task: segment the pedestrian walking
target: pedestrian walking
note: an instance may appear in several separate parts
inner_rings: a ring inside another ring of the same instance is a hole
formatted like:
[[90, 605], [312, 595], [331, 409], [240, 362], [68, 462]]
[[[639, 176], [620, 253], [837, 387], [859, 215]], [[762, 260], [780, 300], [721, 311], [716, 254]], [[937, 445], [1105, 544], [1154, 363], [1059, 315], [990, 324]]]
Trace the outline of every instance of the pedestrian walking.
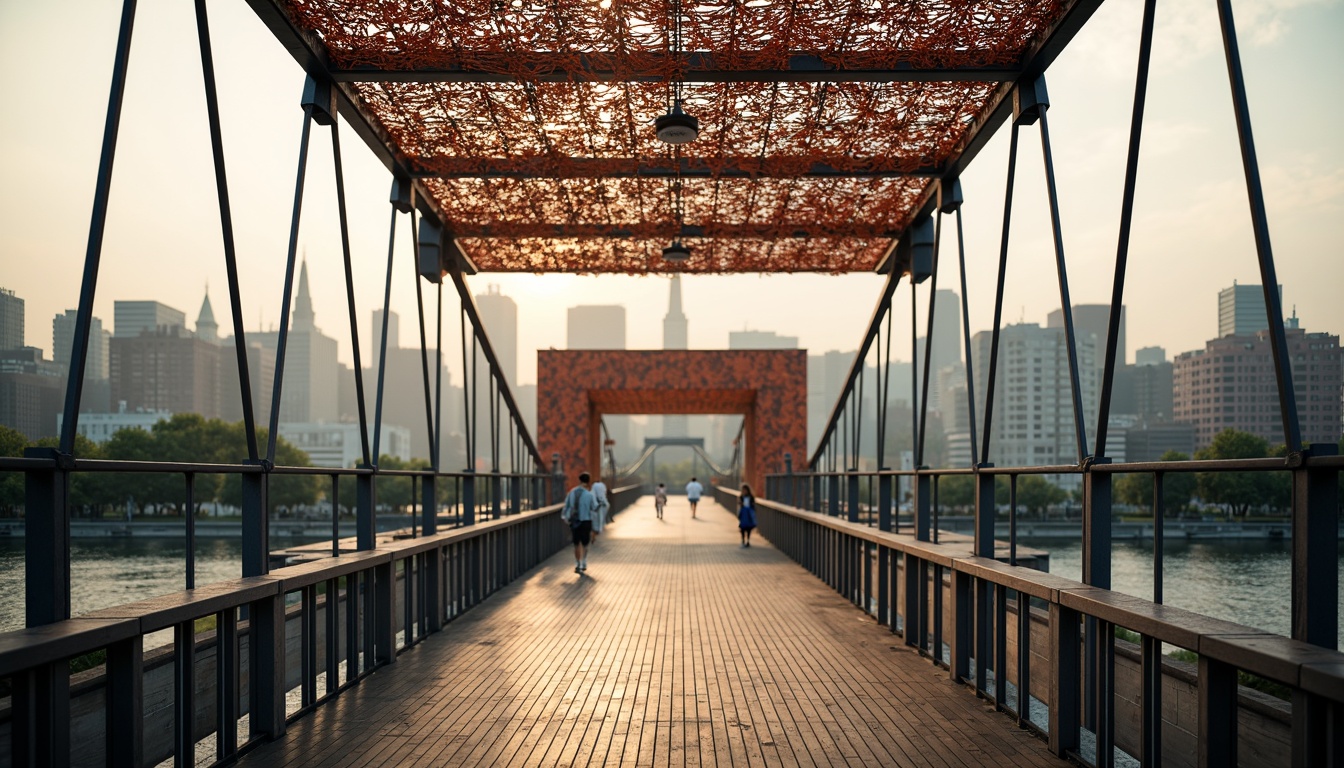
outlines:
[[697, 505], [703, 493], [703, 486], [699, 483], [695, 477], [692, 477], [685, 489], [692, 514], [692, 519], [696, 518]]
[[752, 531], [757, 527], [754, 496], [749, 485], [744, 483], [741, 487], [740, 504], [738, 512], [741, 541], [741, 548], [749, 548]]
[[596, 501], [596, 507], [594, 511], [592, 543], [595, 544], [599, 534], [603, 532], [605, 524], [610, 519], [610, 506], [607, 485], [600, 480], [592, 483], [591, 489]]
[[586, 556], [592, 533], [594, 516], [596, 509], [596, 499], [592, 492], [590, 475], [585, 472], [579, 475], [579, 484], [568, 492], [561, 515], [562, 519], [569, 524], [574, 550], [575, 562], [575, 572], [582, 575], [587, 569]]
[[655, 492], [655, 506], [657, 519], [663, 519], [663, 515], [667, 500], [667, 494], [665, 484], [659, 483]]

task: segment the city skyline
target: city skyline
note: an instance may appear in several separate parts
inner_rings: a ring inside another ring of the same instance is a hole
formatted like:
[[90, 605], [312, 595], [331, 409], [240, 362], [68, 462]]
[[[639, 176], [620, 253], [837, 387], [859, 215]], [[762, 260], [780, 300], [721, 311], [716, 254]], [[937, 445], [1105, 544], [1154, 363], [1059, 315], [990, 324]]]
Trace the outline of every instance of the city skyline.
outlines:
[[[1216, 332], [1216, 290], [1259, 281], [1214, 9], [1175, 7], [1158, 11], [1153, 79], [1150, 86], [1126, 296], [1130, 348], [1159, 345], [1175, 352], [1197, 348]], [[95, 315], [109, 318], [113, 297], [174, 294], [180, 285], [217, 285], [217, 317], [223, 336], [232, 331], [190, 8], [149, 0], [139, 10]], [[1344, 211], [1344, 153], [1330, 129], [1344, 114], [1336, 100], [1312, 98], [1344, 64], [1334, 35], [1344, 27], [1340, 3], [1305, 2], [1238, 8], [1251, 105], [1285, 314], [1296, 308], [1303, 327], [1336, 332], [1344, 328], [1344, 307], [1331, 290], [1344, 277], [1332, 224]], [[248, 328], [277, 326], [292, 186], [297, 151], [302, 75], [248, 8], [225, 5], [212, 11], [225, 143], [242, 275], [242, 316]], [[58, 113], [74, 97], [101, 115], [109, 72], [71, 77], [72, 90], [49, 89], [50, 78], [18, 83], [27, 110], [0, 115], [0, 168], [6, 178], [27, 180], [0, 191], [0, 246], [6, 265], [1, 282], [26, 297], [35, 317], [49, 317], [78, 305], [77, 280], [51, 280], [51, 273], [80, 274], [102, 121], [29, 122], [31, 113]], [[1133, 75], [1138, 9], [1110, 3], [1102, 7], [1050, 71], [1051, 117], [1073, 303], [1109, 301]], [[856, 275], [685, 276], [683, 290], [692, 348], [724, 348], [728, 331], [745, 327], [799, 337], [799, 347], [815, 351], [854, 349], [885, 277]], [[562, 346], [564, 309], [573, 304], [623, 303], [629, 308], [628, 347], [658, 349], [665, 277], [484, 274], [467, 279], [473, 294], [493, 283], [519, 304], [519, 385], [534, 381], [535, 350]], [[1004, 322], [1046, 320], [1038, 307], [1059, 305], [1035, 130], [1023, 131]], [[77, 46], [90, 62], [111, 61], [116, 9], [95, 3], [12, 4], [0, 10], [0, 56], [18, 70], [54, 47]], [[314, 133], [300, 240], [311, 261], [315, 309], [349, 365], [349, 336], [327, 135]], [[990, 327], [1008, 132], [1001, 129], [963, 175], [972, 330]], [[386, 250], [387, 173], [355, 139], [345, 155], [358, 314], [381, 307]], [[409, 262], [409, 225], [398, 224], [392, 309], [409, 318], [416, 314]], [[451, 293], [445, 304], [445, 337], [454, 338], [456, 302]], [[955, 258], [945, 258], [939, 285], [957, 286]], [[897, 291], [896, 318], [909, 318], [909, 288]], [[895, 355], [909, 360], [908, 328], [897, 331]], [[412, 346], [414, 322], [402, 326], [402, 346]], [[927, 301], [928, 283], [919, 288], [921, 306]]]

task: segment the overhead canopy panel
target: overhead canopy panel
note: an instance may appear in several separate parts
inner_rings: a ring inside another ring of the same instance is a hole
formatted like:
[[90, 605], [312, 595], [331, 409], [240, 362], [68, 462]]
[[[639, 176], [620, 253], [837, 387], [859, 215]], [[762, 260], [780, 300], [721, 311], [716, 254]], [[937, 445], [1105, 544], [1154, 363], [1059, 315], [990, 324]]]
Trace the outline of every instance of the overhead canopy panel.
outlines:
[[[396, 173], [415, 179], [423, 201], [478, 271], [629, 273], [664, 272], [844, 272], [872, 270], [887, 262], [893, 242], [928, 204], [937, 179], [955, 177], [1006, 114], [1012, 83], [1041, 72], [1100, 0], [946, 0], [916, 3], [875, 0], [692, 2], [593, 0], [350, 3], [336, 0], [250, 0], [259, 14], [311, 75], [338, 83], [343, 115]], [[678, 93], [682, 108], [699, 121], [698, 138], [677, 146], [657, 140], [653, 121], [671, 109]], [[661, 250], [675, 238], [691, 248], [689, 260], [665, 261]]]

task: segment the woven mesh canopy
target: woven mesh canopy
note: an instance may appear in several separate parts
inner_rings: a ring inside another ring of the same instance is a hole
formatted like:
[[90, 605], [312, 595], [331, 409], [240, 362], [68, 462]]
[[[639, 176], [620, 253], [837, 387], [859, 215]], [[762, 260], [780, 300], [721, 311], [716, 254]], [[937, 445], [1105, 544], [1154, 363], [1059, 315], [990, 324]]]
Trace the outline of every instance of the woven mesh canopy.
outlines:
[[[313, 0], [253, 0], [253, 5], [312, 72], [316, 61], [383, 144], [392, 165], [414, 178], [477, 271], [624, 273], [666, 272], [846, 272], [874, 270], [929, 196], [930, 187], [962, 155], [1017, 76], [1076, 4], [1065, 0], [846, 0], [683, 3], [678, 0], [527, 0], [342, 2]], [[699, 123], [698, 139], [674, 147], [655, 138], [654, 120], [671, 108], [674, 91]], [[661, 249], [675, 237], [692, 248], [689, 260], [664, 262]]]

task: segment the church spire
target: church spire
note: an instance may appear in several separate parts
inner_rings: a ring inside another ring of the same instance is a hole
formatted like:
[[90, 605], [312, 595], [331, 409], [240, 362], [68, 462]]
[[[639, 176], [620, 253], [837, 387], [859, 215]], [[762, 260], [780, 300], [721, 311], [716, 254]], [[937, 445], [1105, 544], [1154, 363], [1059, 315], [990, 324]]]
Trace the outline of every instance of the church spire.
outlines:
[[292, 328], [296, 331], [310, 331], [314, 330], [315, 315], [310, 294], [308, 275], [305, 257], [301, 264], [299, 283], [293, 314]]
[[218, 325], [215, 320], [208, 293], [208, 283], [204, 298], [196, 322], [196, 334], [197, 338], [214, 343], [218, 343]]

